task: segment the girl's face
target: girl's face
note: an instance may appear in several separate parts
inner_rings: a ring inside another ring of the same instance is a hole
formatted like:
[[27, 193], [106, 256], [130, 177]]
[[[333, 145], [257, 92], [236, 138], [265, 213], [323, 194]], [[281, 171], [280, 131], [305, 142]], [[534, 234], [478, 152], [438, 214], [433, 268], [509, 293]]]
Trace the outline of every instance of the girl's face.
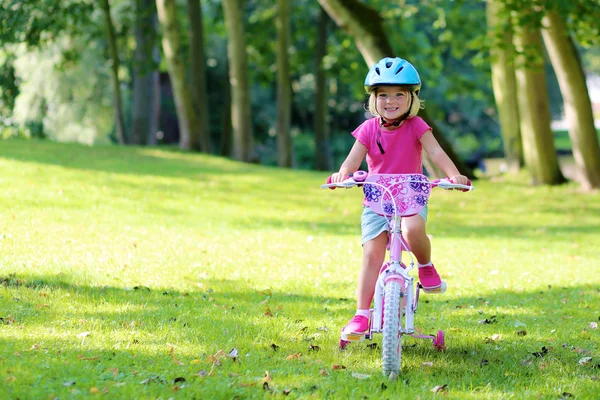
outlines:
[[382, 86], [377, 89], [376, 100], [376, 110], [385, 120], [390, 121], [398, 119], [407, 111], [409, 98], [409, 92], [398, 86]]

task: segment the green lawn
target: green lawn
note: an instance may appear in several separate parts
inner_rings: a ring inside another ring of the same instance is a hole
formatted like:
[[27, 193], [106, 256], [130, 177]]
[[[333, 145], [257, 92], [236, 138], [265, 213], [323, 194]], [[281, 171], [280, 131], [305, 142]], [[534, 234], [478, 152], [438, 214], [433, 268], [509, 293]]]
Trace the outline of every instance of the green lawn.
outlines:
[[431, 398], [468, 399], [597, 399], [600, 392], [600, 227], [600, 193], [584, 194], [573, 184], [556, 187], [528, 187], [524, 176], [479, 180], [473, 193], [437, 191], [430, 199], [429, 232], [432, 236], [434, 261], [450, 289], [443, 295], [424, 295], [415, 322], [426, 334], [442, 329], [447, 333], [447, 353], [437, 353], [429, 341], [405, 338], [401, 377], [390, 383], [381, 375], [380, 335], [370, 342], [351, 345], [345, 353], [337, 350], [340, 329], [354, 313], [356, 278], [360, 265], [360, 190], [319, 190], [327, 174], [276, 169], [237, 163], [221, 158], [156, 149], [83, 146], [34, 141], [9, 140], [0, 144], [0, 399], [96, 398], [125, 399], [250, 399], [254, 398], [329, 399]]

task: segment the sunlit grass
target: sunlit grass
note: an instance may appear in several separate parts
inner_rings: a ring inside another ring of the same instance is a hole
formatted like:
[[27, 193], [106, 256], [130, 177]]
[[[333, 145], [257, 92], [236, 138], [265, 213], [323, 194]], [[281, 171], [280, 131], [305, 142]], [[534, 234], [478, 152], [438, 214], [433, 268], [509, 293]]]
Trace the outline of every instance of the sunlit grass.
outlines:
[[[380, 371], [380, 350], [367, 347], [381, 339], [359, 344], [342, 353], [337, 350], [339, 330], [353, 314], [356, 277], [360, 264], [360, 190], [325, 191], [318, 189], [326, 174], [276, 169], [237, 163], [221, 158], [156, 149], [81, 146], [31, 141], [0, 141], [0, 362], [0, 399], [106, 396], [110, 398], [405, 398], [433, 398], [432, 388], [444, 386], [446, 398], [584, 398], [594, 399], [600, 391], [599, 330], [594, 328], [600, 317], [600, 273], [598, 269], [600, 210], [600, 194], [582, 194], [576, 185], [531, 188], [524, 176], [477, 181], [474, 193], [435, 192], [430, 201], [429, 233], [432, 237], [434, 261], [450, 288], [443, 296], [423, 296], [416, 323], [425, 333], [446, 330], [448, 352], [436, 353], [429, 342], [405, 338], [402, 374], [397, 382], [384, 381]], [[228, 357], [232, 348], [238, 351], [236, 358]], [[266, 370], [271, 378], [263, 387]]]

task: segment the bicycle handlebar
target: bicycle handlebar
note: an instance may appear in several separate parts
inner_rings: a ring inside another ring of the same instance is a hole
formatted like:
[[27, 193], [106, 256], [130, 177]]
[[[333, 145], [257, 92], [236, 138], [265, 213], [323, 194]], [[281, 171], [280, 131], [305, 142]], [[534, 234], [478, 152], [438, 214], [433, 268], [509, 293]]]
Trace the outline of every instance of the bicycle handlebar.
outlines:
[[[331, 176], [329, 176], [326, 184], [321, 185], [322, 189], [328, 188], [332, 190], [339, 188], [350, 188], [356, 186], [360, 186], [364, 185], [364, 182], [368, 176], [368, 173], [364, 171], [357, 171], [349, 176], [347, 179], [341, 182], [333, 183], [331, 181]], [[449, 190], [457, 189], [465, 192], [474, 190], [474, 189], [469, 180], [469, 185], [465, 185], [453, 183], [448, 178], [444, 178], [428, 182], [433, 186], [431, 187], [438, 187]]]

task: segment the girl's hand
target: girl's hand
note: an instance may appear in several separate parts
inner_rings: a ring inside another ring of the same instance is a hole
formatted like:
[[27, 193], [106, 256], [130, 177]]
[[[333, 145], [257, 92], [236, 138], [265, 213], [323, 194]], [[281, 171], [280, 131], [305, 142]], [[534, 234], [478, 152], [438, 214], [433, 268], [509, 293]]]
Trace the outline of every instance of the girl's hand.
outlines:
[[330, 179], [331, 181], [331, 183], [337, 183], [342, 182], [346, 179], [348, 178], [348, 174], [338, 172], [333, 174], [332, 174]]
[[452, 183], [466, 185], [470, 185], [470, 181], [466, 176], [460, 175], [455, 175], [449, 178], [449, 179]]

